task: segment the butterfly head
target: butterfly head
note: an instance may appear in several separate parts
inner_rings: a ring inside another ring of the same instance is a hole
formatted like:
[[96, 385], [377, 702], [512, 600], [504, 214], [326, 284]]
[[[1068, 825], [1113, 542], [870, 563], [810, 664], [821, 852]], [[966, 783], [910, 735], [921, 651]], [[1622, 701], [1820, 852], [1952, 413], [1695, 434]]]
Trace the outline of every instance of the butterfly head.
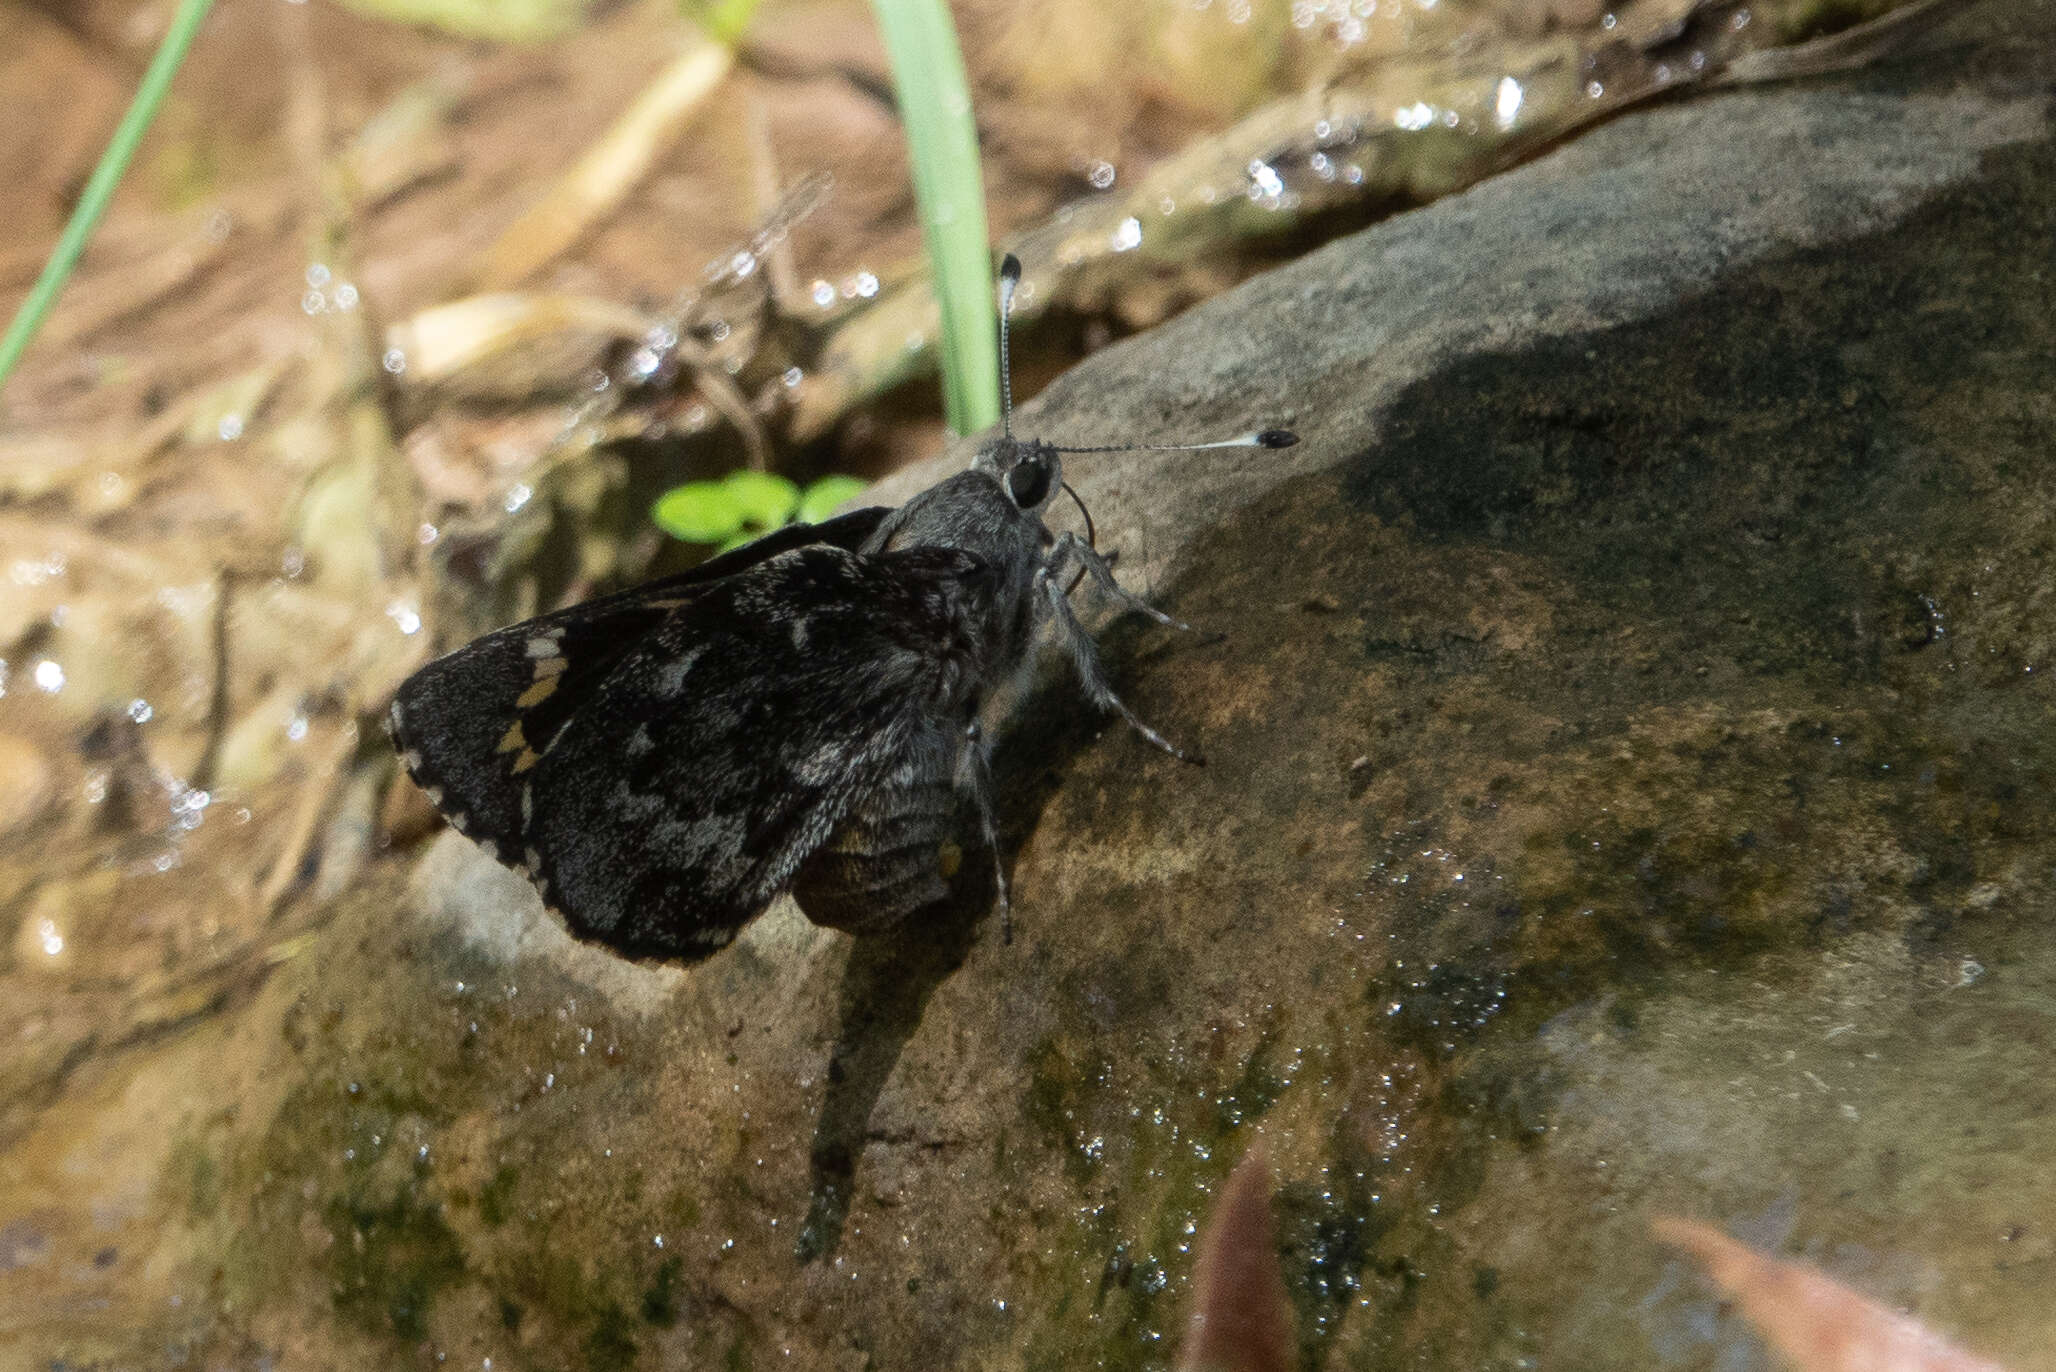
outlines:
[[984, 443], [972, 461], [973, 470], [984, 472], [998, 484], [1015, 507], [1025, 513], [1037, 513], [1046, 507], [1062, 487], [1062, 467], [1058, 450], [1044, 443], [1001, 436]]
[[997, 481], [1015, 507], [1023, 513], [1039, 514], [1064, 486], [1060, 455], [1141, 450], [1184, 451], [1237, 447], [1286, 448], [1298, 443], [1297, 435], [1287, 429], [1271, 429], [1210, 442], [1177, 444], [1116, 444], [1059, 447], [1036, 440], [1014, 438], [1011, 422], [1013, 403], [1009, 355], [1011, 311], [1022, 274], [1020, 261], [1011, 252], [1003, 256], [1000, 273], [998, 346], [1001, 434], [980, 447], [972, 466]]

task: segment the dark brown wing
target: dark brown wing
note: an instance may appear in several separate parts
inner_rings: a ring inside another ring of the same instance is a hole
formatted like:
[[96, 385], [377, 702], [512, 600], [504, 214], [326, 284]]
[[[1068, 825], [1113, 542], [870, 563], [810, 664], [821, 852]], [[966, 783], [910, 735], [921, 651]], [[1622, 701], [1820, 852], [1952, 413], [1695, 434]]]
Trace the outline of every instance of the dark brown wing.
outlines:
[[408, 772], [451, 823], [515, 867], [525, 866], [520, 805], [528, 755], [539, 756], [599, 683], [682, 606], [711, 586], [795, 548], [816, 544], [853, 550], [865, 541], [891, 511], [868, 507], [819, 524], [784, 528], [682, 574], [654, 581], [496, 631], [426, 665], [400, 686], [389, 709], [388, 726]]
[[631, 956], [692, 960], [711, 954], [780, 892], [858, 804], [881, 791], [907, 787], [933, 769], [937, 741], [963, 729], [980, 682], [979, 661], [995, 577], [986, 563], [963, 551], [929, 547], [866, 556], [826, 545], [787, 552], [708, 586], [651, 631], [598, 682], [525, 772], [522, 861], [574, 932]]

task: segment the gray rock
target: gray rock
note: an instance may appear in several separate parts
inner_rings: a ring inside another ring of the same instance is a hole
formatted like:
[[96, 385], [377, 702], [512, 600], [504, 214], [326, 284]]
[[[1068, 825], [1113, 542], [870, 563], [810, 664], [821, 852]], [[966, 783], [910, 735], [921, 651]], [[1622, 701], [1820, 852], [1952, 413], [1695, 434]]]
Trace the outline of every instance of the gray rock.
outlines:
[[[999, 757], [1018, 936], [999, 944], [973, 863], [961, 908], [901, 935], [855, 943], [778, 910], [731, 952], [687, 974], [631, 968], [565, 939], [465, 845], [439, 848], [405, 900], [364, 901], [309, 963], [280, 1074], [299, 1082], [238, 1153], [222, 1227], [224, 1290], [251, 1329], [329, 1327], [343, 1353], [401, 1342], [496, 1365], [1166, 1366], [1184, 1317], [1194, 1228], [1246, 1144], [1261, 1136], [1278, 1170], [1282, 1257], [1309, 1366], [1732, 1367], [1756, 1355], [1696, 1276], [1647, 1238], [1650, 1217], [1682, 1213], [1816, 1263], [2020, 1366], [2046, 1348], [2056, 976], [2052, 868], [2051, 343], [2056, 166], [2047, 110], [2056, 7], [1990, 4], [1899, 63], [1848, 78], [1723, 94], [1639, 113], [1472, 192], [1348, 238], [1087, 362], [1022, 411], [1022, 431], [1064, 441], [1201, 437], [1290, 422], [1307, 441], [1285, 454], [1140, 454], [1071, 464], [1125, 578], [1210, 635], [1110, 623], [1102, 637], [1129, 703], [1211, 764], [1186, 770], [1087, 710], [1059, 676], [1027, 702]], [[426, 1146], [402, 1166], [369, 1139]]]

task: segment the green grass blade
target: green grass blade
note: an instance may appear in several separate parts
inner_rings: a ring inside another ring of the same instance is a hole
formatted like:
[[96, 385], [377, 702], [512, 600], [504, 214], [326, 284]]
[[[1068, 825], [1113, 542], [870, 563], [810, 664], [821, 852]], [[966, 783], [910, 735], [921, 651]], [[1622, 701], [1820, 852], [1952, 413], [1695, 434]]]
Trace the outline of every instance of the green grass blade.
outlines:
[[142, 79], [136, 95], [112, 137], [47, 263], [0, 340], [0, 387], [5, 382], [64, 285], [154, 116], [211, 5], [213, 0], [183, 0]]
[[968, 86], [952, 20], [944, 0], [872, 0], [894, 73], [895, 89], [908, 142], [915, 191], [942, 321], [941, 358], [946, 416], [950, 427], [960, 435], [988, 427], [999, 419], [997, 375], [997, 323], [982, 176]]

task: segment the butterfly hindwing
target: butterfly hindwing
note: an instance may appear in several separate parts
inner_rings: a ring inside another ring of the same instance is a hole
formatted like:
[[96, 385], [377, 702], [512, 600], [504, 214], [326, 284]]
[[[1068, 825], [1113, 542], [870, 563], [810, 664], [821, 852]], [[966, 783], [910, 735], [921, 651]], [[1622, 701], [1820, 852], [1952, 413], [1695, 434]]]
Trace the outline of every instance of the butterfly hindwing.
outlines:
[[870, 555], [812, 545], [780, 555], [707, 587], [651, 632], [600, 681], [528, 774], [524, 862], [575, 933], [631, 955], [693, 961], [711, 954], [784, 888], [859, 801], [883, 788], [906, 784], [943, 737], [963, 727], [981, 673], [965, 657], [992, 592], [990, 568], [970, 553], [933, 547]]
[[685, 572], [493, 632], [422, 667], [398, 689], [389, 712], [389, 727], [409, 773], [453, 826], [490, 848], [505, 864], [526, 867], [520, 800], [527, 772], [598, 684], [677, 609], [714, 584], [794, 548], [818, 543], [852, 550], [870, 536], [889, 511], [870, 507], [819, 524], [788, 527]]
[[955, 783], [956, 763], [964, 744], [961, 730], [939, 725], [915, 738], [904, 765], [895, 769], [891, 779], [858, 799], [839, 824], [829, 842], [807, 858], [794, 878], [793, 895], [811, 921], [860, 936], [890, 928], [918, 909], [942, 900], [961, 852], [954, 843], [963, 799]]

